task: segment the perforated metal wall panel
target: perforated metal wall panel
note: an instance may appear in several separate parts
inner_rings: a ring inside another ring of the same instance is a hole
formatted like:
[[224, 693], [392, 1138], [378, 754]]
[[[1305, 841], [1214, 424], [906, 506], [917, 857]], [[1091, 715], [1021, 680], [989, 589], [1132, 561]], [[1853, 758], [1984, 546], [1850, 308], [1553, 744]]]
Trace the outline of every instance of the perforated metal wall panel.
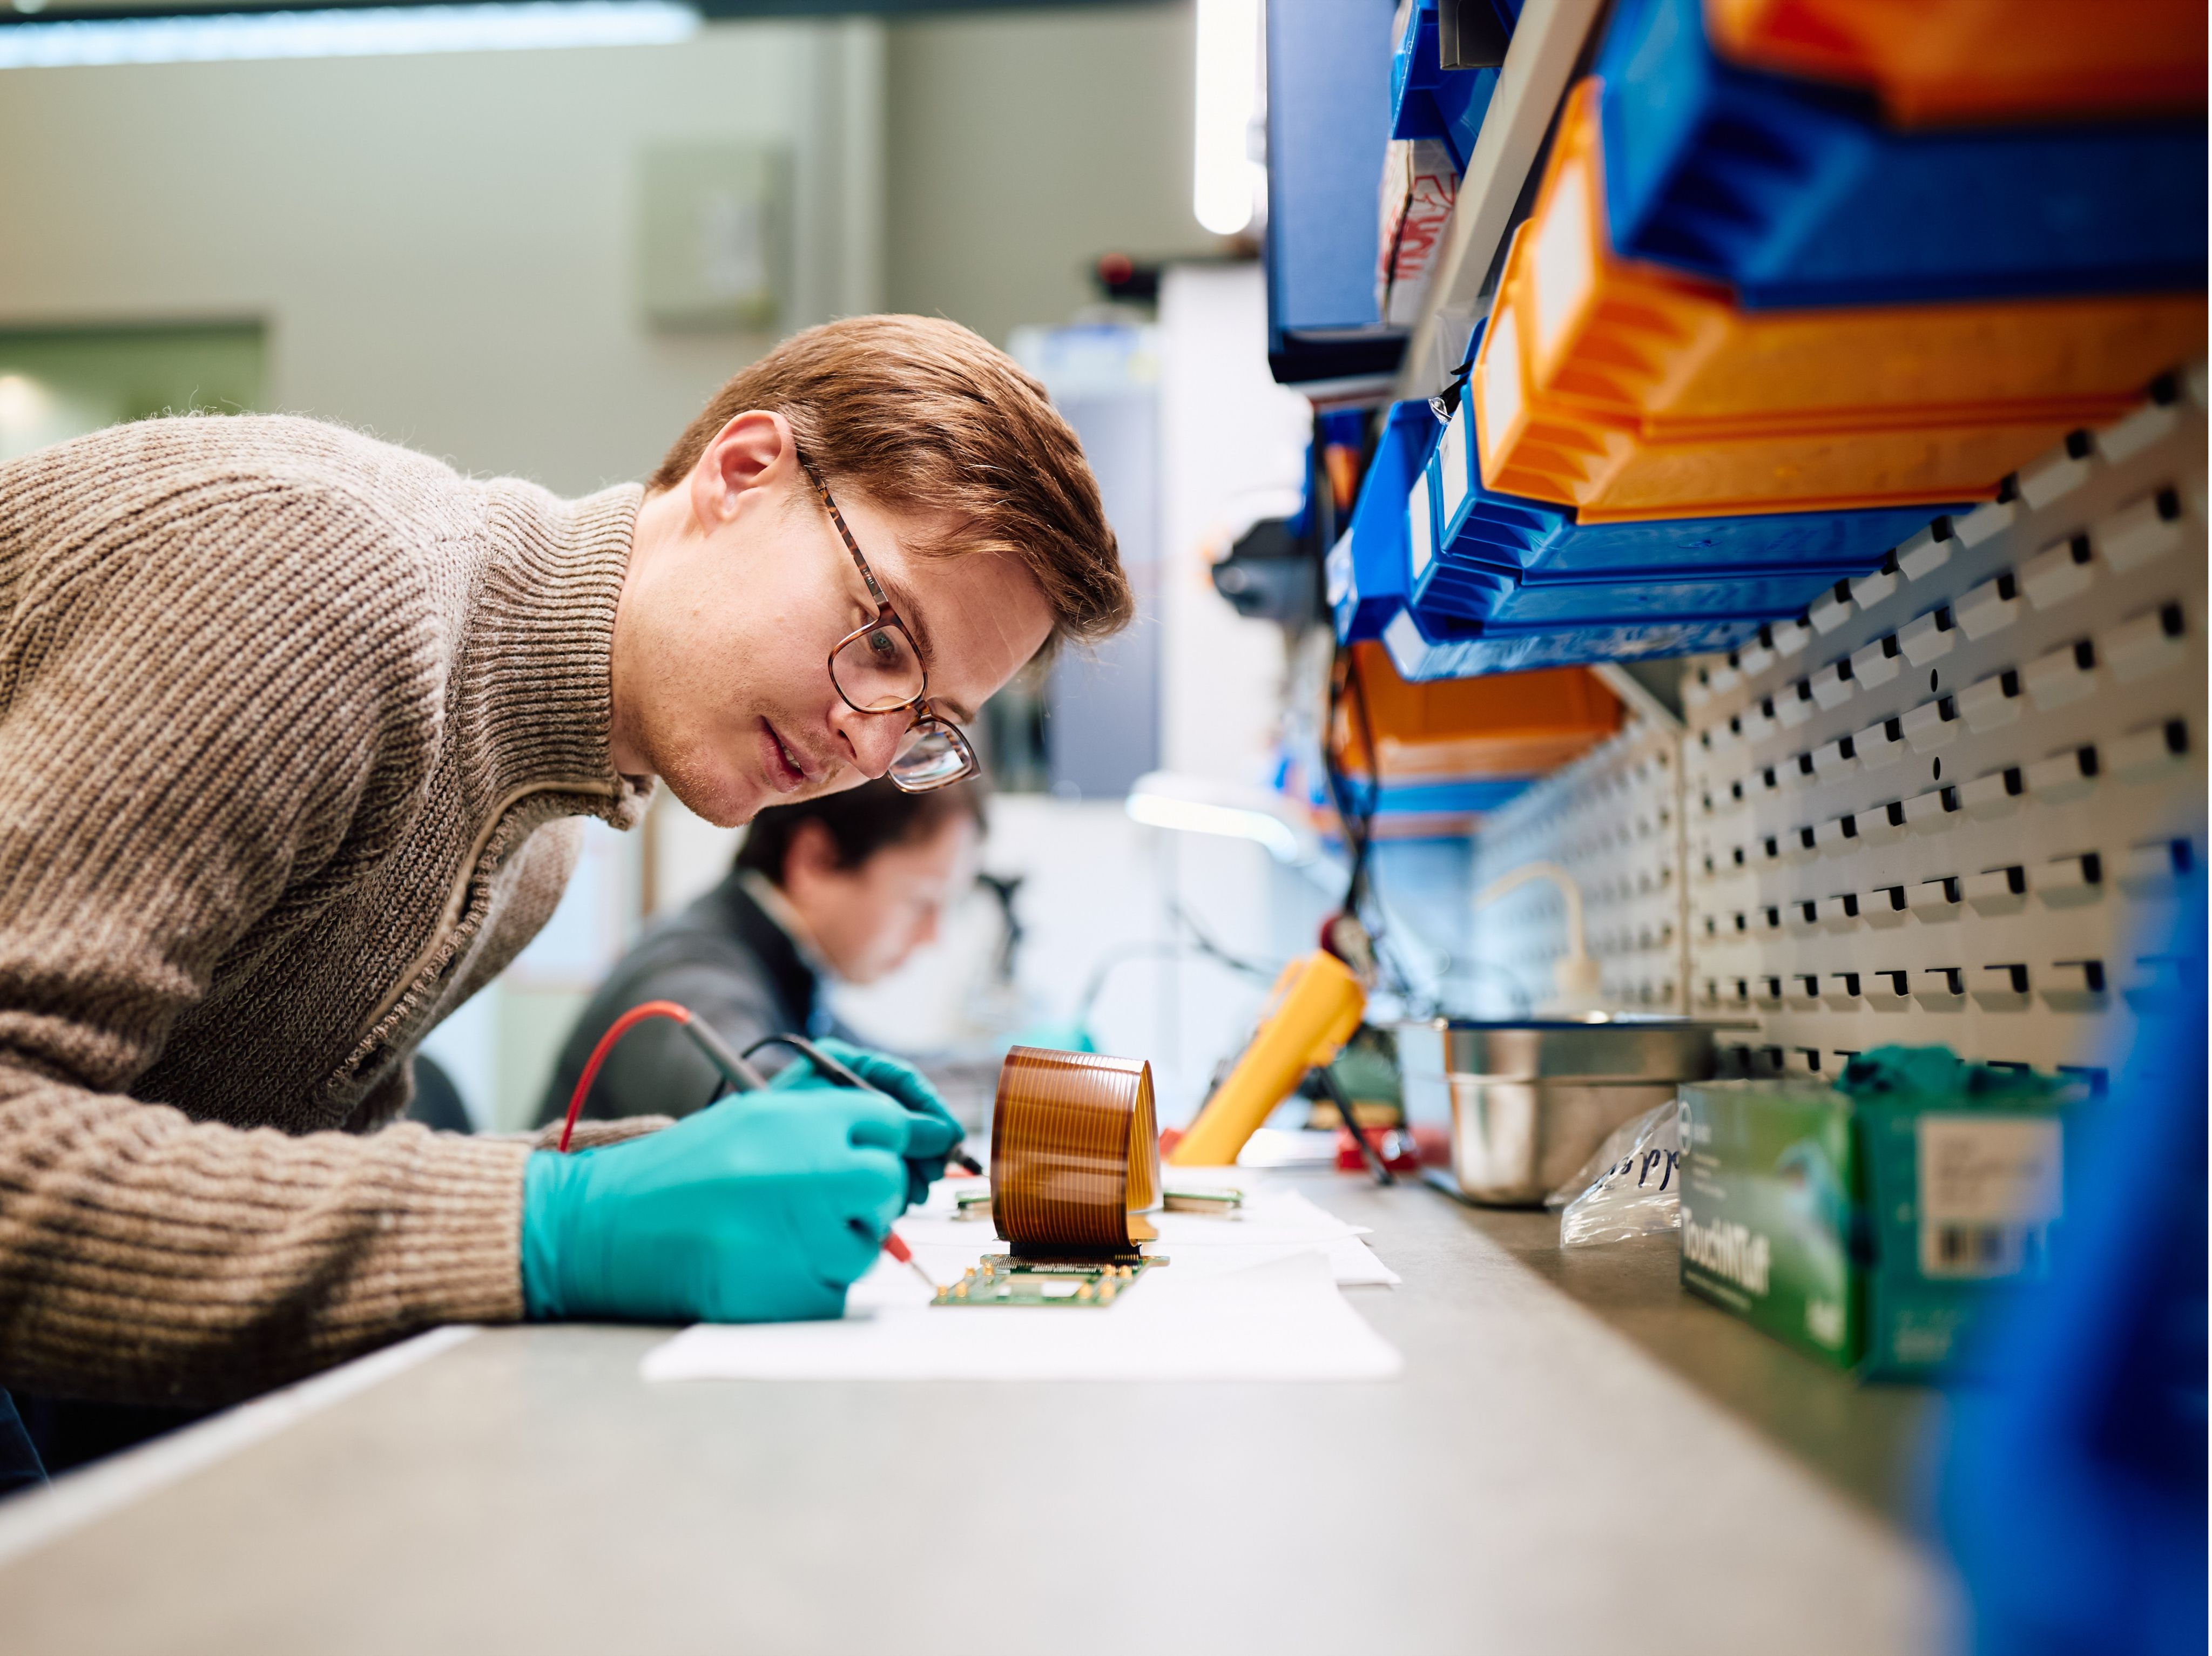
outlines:
[[[1685, 993], [1684, 853], [1681, 749], [1674, 732], [1639, 723], [1544, 782], [1487, 822], [1474, 842], [1475, 891], [1531, 861], [1556, 861], [1574, 877], [1583, 895], [1588, 947], [1601, 968], [1604, 999], [1614, 1009], [1659, 1011], [1682, 1010]], [[1565, 905], [1555, 883], [1541, 881], [1509, 893], [1474, 915], [1473, 949], [1483, 1009], [1527, 1012], [1552, 994], [1552, 963], [1566, 952]], [[1504, 981], [1519, 985], [1526, 1004], [1509, 1008], [1497, 989]]]
[[[1561, 861], [1583, 881], [1608, 1004], [1623, 1010], [1683, 1010], [1753, 1023], [1742, 1039], [1752, 1068], [1834, 1072], [1850, 1053], [1889, 1042], [1945, 1043], [1965, 1056], [2049, 1069], [2091, 1065], [2121, 1050], [2148, 999], [2180, 989], [2176, 963], [2158, 953], [2176, 878], [2206, 855], [2206, 420], [2201, 364], [2160, 400], [2022, 470], [2008, 500], [1930, 525], [1875, 573], [1847, 584], [1735, 655], [1692, 663], [1685, 736], [1639, 727], [1541, 785], [1486, 824], [1476, 844], [1477, 888], [1535, 858]], [[1560, 903], [1547, 887], [1517, 892], [1474, 919], [1476, 959], [1511, 972], [1540, 999], [1565, 938]]]
[[1841, 586], [1756, 646], [1698, 664], [1690, 683], [1686, 759], [1691, 1000], [1694, 1010], [1757, 1014], [1767, 1064], [1832, 1073], [1850, 1052], [1887, 1042], [1945, 1043], [1966, 1056], [2051, 1069], [2117, 1052], [2142, 999], [2171, 989], [2175, 966], [2155, 952], [2175, 875], [2203, 859], [2206, 821], [2206, 429], [2202, 368], [2105, 432], [2081, 434], [2017, 476], [2013, 499], [1936, 525], [1901, 546], [1881, 571]]

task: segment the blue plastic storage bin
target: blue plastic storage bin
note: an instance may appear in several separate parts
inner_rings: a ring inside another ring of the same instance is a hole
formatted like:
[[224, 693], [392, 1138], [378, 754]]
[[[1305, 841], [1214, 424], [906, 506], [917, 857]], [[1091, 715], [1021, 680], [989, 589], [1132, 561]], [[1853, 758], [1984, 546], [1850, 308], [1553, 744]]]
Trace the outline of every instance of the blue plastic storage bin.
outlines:
[[1385, 626], [1380, 637], [1401, 676], [1412, 682], [1730, 650], [1753, 638], [1762, 622], [1753, 618], [1707, 617], [1663, 622], [1523, 628], [1510, 623], [1425, 619], [1401, 607]]
[[[1720, 575], [1733, 572], [1817, 570], [1835, 575], [1864, 573], [1938, 516], [1938, 509], [1916, 506], [1822, 513], [1783, 513], [1587, 525], [1578, 523], [1571, 511], [1552, 538], [1529, 555], [1523, 579], [1546, 581], [1617, 579], [1641, 571]], [[1524, 510], [1528, 503], [1496, 498]]]
[[1771, 618], [1795, 614], [1837, 579], [1863, 574], [1935, 515], [1923, 507], [1583, 525], [1572, 512], [1474, 488], [1463, 496], [1455, 533], [1440, 526], [1437, 550], [1425, 570], [1409, 571], [1408, 601], [1423, 614], [1475, 619], [1578, 621], [1723, 616]]
[[1340, 640], [1346, 643], [1379, 638], [1382, 628], [1406, 601], [1408, 561], [1407, 506], [1413, 479], [1420, 473], [1440, 429], [1427, 402], [1411, 400], [1395, 404], [1387, 416], [1346, 528], [1325, 560], [1326, 594]]
[[[1672, 570], [1623, 571], [1606, 579], [1524, 580], [1477, 617], [1497, 628], [1614, 626], [1705, 620], [1770, 621], [1797, 616], [1844, 574], [1863, 574], [1872, 565], [1863, 564], [1836, 570], [1798, 567], [1761, 571], [1740, 570], [1686, 577]], [[1469, 611], [1446, 610], [1443, 602], [1413, 599], [1417, 613], [1468, 616]]]
[[[1480, 813], [1498, 810], [1527, 791], [1535, 779], [1522, 777], [1473, 779], [1426, 783], [1396, 783], [1385, 780], [1374, 813], [1379, 822], [1395, 817]], [[1365, 799], [1364, 779], [1353, 779], [1352, 786], [1361, 800]]]
[[1573, 510], [1489, 490], [1481, 482], [1468, 408], [1463, 400], [1427, 461], [1428, 487], [1437, 513], [1435, 547], [1425, 559], [1418, 541], [1408, 542], [1407, 601], [1423, 621], [1441, 626], [1447, 620], [1574, 623], [1729, 617], [1774, 618], [1796, 613], [1836, 579], [1864, 573], [1936, 514], [1923, 507], [1584, 525]]
[[1436, 138], [1446, 143], [1459, 170], [1465, 171], [1497, 84], [1497, 69], [1445, 70], [1440, 66], [1438, 0], [1418, 0], [1405, 33], [1399, 43], [1392, 64], [1392, 121], [1389, 136], [1398, 139]]
[[[1493, 777], [1432, 782], [1384, 782], [1374, 808], [1375, 821], [1387, 828], [1394, 819], [1478, 815], [1501, 809], [1534, 785], [1534, 777]], [[1334, 801], [1326, 797], [1326, 783], [1317, 779], [1309, 792], [1309, 804], [1334, 811]], [[1363, 776], [1348, 778], [1355, 804], [1365, 803], [1369, 786]]]
[[1741, 68], [1716, 55], [1705, 35], [1701, 0], [1622, 0], [1599, 54], [1607, 203], [1615, 250], [1730, 282], [1747, 308], [2086, 292], [2202, 288], [2206, 276], [2206, 144], [2203, 121], [1964, 128], [1904, 134], [1885, 129], [1869, 95]]
[[1502, 808], [1533, 786], [1532, 778], [1485, 778], [1434, 783], [1408, 784], [1384, 783], [1376, 813], [1378, 821], [1395, 816], [1434, 816], [1488, 812]]

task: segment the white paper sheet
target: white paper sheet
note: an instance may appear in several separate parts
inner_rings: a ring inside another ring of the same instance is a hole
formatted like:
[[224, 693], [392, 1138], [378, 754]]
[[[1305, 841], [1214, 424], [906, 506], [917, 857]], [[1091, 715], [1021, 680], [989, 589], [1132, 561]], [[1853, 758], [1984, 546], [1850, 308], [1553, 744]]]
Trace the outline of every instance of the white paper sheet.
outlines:
[[909, 1274], [878, 1269], [854, 1287], [845, 1319], [832, 1322], [695, 1326], [647, 1354], [641, 1368], [646, 1380], [1342, 1380], [1389, 1379], [1402, 1367], [1399, 1353], [1372, 1331], [1334, 1286], [1326, 1256], [1308, 1248], [1241, 1269], [1186, 1273], [1178, 1264], [1148, 1271], [1112, 1307], [935, 1307]]

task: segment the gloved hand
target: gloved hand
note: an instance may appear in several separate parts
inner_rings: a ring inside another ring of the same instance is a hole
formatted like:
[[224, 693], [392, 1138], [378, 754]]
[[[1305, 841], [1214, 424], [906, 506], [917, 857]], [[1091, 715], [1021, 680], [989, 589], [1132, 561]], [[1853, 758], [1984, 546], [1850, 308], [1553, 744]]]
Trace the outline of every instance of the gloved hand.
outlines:
[[[932, 1084], [915, 1068], [896, 1059], [830, 1036], [812, 1042], [828, 1056], [845, 1065], [870, 1084], [895, 1099], [909, 1112], [909, 1136], [905, 1155], [908, 1172], [907, 1204], [911, 1206], [925, 1200], [929, 1184], [943, 1176], [949, 1155], [962, 1141], [963, 1131]], [[802, 1057], [796, 1057], [769, 1083], [769, 1091], [808, 1090], [837, 1086]]]
[[596, 1317], [655, 1321], [748, 1321], [834, 1318], [842, 1315], [846, 1287], [869, 1269], [905, 1194], [909, 1114], [896, 1102], [875, 1095], [841, 1088], [833, 1095], [757, 1092], [723, 1101], [657, 1133], [579, 1154], [533, 1153], [526, 1162], [520, 1252], [526, 1313], [533, 1319]]

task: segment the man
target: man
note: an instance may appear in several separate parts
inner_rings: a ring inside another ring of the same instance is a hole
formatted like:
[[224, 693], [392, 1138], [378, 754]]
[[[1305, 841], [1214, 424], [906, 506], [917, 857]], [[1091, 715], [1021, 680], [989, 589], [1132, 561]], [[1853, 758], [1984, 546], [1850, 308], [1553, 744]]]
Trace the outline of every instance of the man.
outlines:
[[[727, 879], [641, 937], [595, 992], [568, 1037], [538, 1115], [542, 1125], [562, 1120], [592, 1050], [619, 1016], [648, 1000], [673, 1000], [703, 1019], [736, 1052], [774, 1034], [846, 1037], [818, 997], [823, 974], [863, 985], [888, 974], [935, 935], [945, 904], [972, 870], [982, 828], [981, 798], [971, 783], [916, 794], [874, 780], [850, 791], [763, 811], [752, 821]], [[694, 1043], [672, 1023], [653, 1020], [633, 1027], [606, 1058], [583, 1107], [584, 1119], [690, 1113], [718, 1095], [721, 1080]], [[781, 1068], [790, 1054], [770, 1046], [757, 1060], [765, 1071]]]
[[932, 1119], [792, 1066], [776, 1088], [686, 1118], [609, 1124], [586, 1155], [400, 1125], [409, 1053], [425, 1032], [501, 969], [550, 913], [573, 864], [582, 813], [633, 826], [654, 777], [717, 824], [889, 773], [925, 787], [970, 767], [959, 725], [1049, 640], [1112, 632], [1129, 616], [1128, 591], [1080, 447], [1036, 383], [974, 335], [943, 321], [878, 316], [806, 331], [732, 379], [649, 480], [567, 502], [526, 482], [472, 481], [430, 459], [317, 422], [258, 416], [152, 421], [100, 433], [0, 465], [0, 1382], [50, 1394], [179, 1404], [236, 1398], [436, 1323], [568, 1315], [685, 1319], [836, 1314], [917, 1175], [951, 1143]]

